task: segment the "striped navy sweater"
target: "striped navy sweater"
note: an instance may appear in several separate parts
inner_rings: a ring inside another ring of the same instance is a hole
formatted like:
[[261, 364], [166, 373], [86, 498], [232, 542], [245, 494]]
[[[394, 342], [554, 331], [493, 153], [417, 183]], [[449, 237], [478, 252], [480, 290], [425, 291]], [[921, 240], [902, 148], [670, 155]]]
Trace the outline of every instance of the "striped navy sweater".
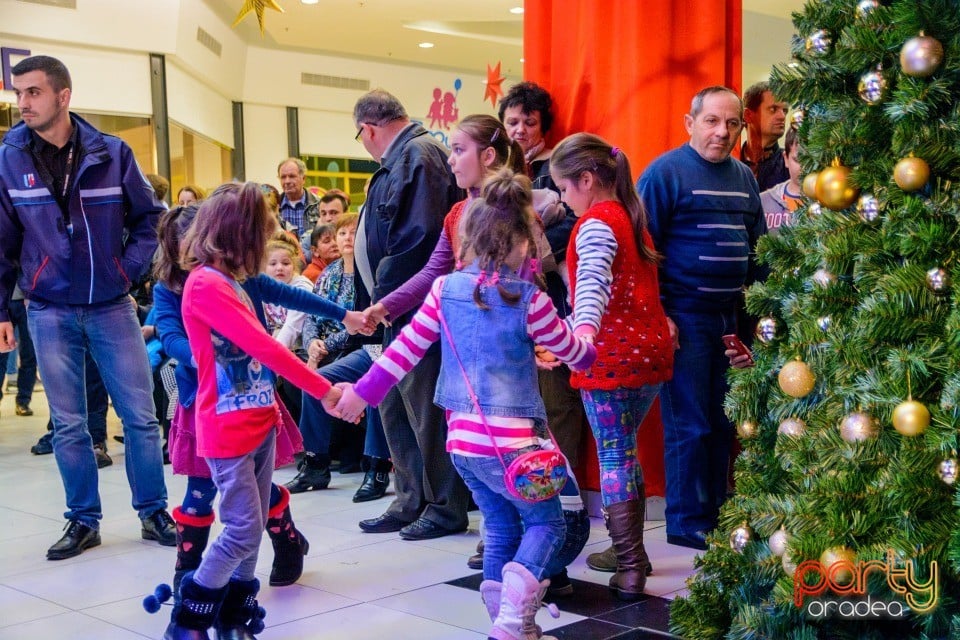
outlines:
[[756, 180], [747, 166], [732, 157], [716, 164], [705, 160], [687, 143], [660, 156], [651, 163], [638, 180], [637, 189], [649, 213], [649, 230], [657, 249], [664, 257], [660, 267], [660, 291], [666, 312], [728, 312], [734, 310], [743, 287], [754, 279], [756, 269], [752, 254], [758, 238], [767, 232]]

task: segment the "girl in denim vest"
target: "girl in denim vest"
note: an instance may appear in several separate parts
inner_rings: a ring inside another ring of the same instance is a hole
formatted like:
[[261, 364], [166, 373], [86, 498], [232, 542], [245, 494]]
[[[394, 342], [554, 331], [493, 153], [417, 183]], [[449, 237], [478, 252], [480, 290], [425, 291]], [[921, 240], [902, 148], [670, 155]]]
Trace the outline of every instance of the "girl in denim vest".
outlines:
[[632, 184], [629, 162], [622, 151], [594, 135], [581, 133], [568, 137], [556, 147], [551, 158], [551, 173], [564, 201], [579, 219], [573, 230], [567, 252], [574, 332], [597, 345], [598, 359], [588, 370], [571, 375], [571, 385], [579, 390], [596, 440], [600, 467], [601, 492], [607, 523], [617, 560], [617, 570], [609, 585], [625, 601], [642, 597], [649, 561], [643, 542], [645, 496], [642, 469], [638, 461], [636, 433], [664, 381], [672, 377], [673, 341], [668, 321], [660, 302], [657, 269], [658, 258], [646, 228], [646, 212]]
[[[518, 273], [534, 258], [532, 198], [529, 179], [503, 169], [486, 181], [479, 196], [470, 203], [460, 230], [459, 270], [437, 279], [415, 317], [356, 386], [345, 386], [343, 400], [337, 407], [345, 420], [355, 420], [367, 404], [375, 405], [415, 365], [433, 342], [441, 339], [442, 361], [435, 402], [446, 410], [448, 423], [447, 450], [487, 522], [482, 597], [494, 626], [488, 636], [497, 640], [546, 638], [533, 620], [548, 585], [548, 566], [564, 542], [565, 524], [559, 497], [533, 503], [512, 496], [507, 489], [498, 449], [507, 464], [522, 452], [538, 448], [546, 417], [538, 386], [534, 347], [540, 344], [573, 369], [584, 369], [597, 357], [590, 343], [576, 338], [560, 320], [548, 295]], [[468, 389], [473, 388], [483, 416], [476, 409]]]

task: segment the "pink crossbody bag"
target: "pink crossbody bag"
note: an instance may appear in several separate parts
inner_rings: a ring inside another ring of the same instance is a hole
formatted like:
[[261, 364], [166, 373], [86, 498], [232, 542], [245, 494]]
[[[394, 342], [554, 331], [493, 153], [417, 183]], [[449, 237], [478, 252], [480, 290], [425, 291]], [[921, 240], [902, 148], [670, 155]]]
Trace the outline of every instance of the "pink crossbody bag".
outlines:
[[497, 445], [463, 365], [455, 348], [451, 333], [442, 313], [438, 307], [438, 316], [452, 352], [461, 371], [467, 391], [505, 471], [505, 485], [511, 495], [522, 500], [533, 503], [549, 499], [559, 494], [566, 483], [568, 477], [567, 462], [549, 429], [547, 431], [554, 446], [553, 450], [540, 449], [520, 454], [508, 465]]

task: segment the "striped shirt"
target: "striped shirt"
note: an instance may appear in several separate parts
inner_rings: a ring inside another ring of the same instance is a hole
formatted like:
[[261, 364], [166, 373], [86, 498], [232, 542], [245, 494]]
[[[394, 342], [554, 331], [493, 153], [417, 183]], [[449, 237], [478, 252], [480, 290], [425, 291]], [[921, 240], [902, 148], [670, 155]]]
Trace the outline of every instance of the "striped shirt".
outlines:
[[[365, 401], [372, 405], [378, 405], [392, 386], [397, 384], [422, 358], [430, 346], [439, 339], [441, 328], [439, 322], [439, 300], [445, 276], [436, 280], [420, 309], [365, 375], [355, 384], [354, 391]], [[597, 356], [592, 345], [575, 337], [565, 323], [561, 321], [548, 295], [538, 290], [531, 299], [527, 312], [527, 334], [535, 344], [542, 346], [574, 370], [587, 368]], [[448, 412], [447, 451], [467, 456], [495, 456], [496, 451], [478, 414], [462, 412]], [[498, 448], [503, 451], [514, 450], [537, 444], [532, 419], [486, 416], [486, 420]]]
[[612, 267], [618, 248], [618, 243], [611, 227], [599, 219], [587, 219], [581, 226], [575, 240], [576, 251], [579, 257], [576, 276], [576, 294], [573, 325], [575, 330], [585, 325], [594, 329], [593, 333], [599, 333], [602, 318], [610, 298], [613, 279]]

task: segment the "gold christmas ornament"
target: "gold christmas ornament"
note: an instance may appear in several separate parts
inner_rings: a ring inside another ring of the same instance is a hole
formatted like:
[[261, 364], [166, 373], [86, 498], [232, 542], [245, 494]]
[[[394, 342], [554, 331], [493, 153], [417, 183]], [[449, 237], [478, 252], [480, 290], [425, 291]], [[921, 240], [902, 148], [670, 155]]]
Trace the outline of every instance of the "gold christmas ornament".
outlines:
[[730, 546], [733, 550], [741, 554], [745, 548], [753, 539], [753, 534], [748, 525], [745, 523], [736, 528], [731, 532], [729, 540]]
[[809, 394], [813, 389], [816, 381], [816, 377], [807, 364], [798, 358], [798, 359], [788, 362], [783, 366], [778, 375], [778, 383], [783, 392], [795, 398], [802, 398]]
[[851, 443], [865, 441], [878, 435], [878, 423], [873, 417], [866, 413], [861, 411], [857, 411], [848, 415], [841, 421], [840, 428], [840, 434], [844, 441]]
[[[856, 554], [850, 548], [843, 546], [838, 546], [825, 549], [820, 557], [820, 562], [826, 575], [833, 580], [834, 584], [845, 585], [849, 583], [853, 580], [853, 570], [856, 565]], [[837, 563], [846, 562], [849, 566], [834, 567]]]
[[930, 415], [929, 410], [921, 403], [913, 400], [909, 400], [901, 403], [894, 409], [892, 421], [895, 428], [901, 435], [913, 437], [922, 434], [930, 424]]
[[744, 420], [737, 425], [737, 430], [738, 436], [742, 439], [751, 439], [757, 435], [759, 426], [755, 420]]
[[805, 49], [808, 54], [812, 56], [820, 56], [825, 54], [829, 51], [832, 44], [832, 39], [827, 31], [821, 29], [815, 31], [808, 36], [805, 41]]
[[912, 38], [905, 43], [900, 52], [900, 62], [903, 72], [907, 75], [915, 77], [927, 77], [933, 74], [940, 66], [944, 57], [944, 50], [942, 44], [937, 40], [921, 32], [919, 36]]
[[941, 480], [950, 486], [956, 482], [958, 475], [958, 460], [951, 458], [942, 461], [938, 467], [938, 473]]
[[794, 417], [783, 420], [778, 427], [778, 433], [790, 437], [799, 437], [803, 436], [806, 430], [805, 422], [801, 419]]
[[859, 189], [850, 183], [850, 169], [840, 164], [840, 160], [836, 159], [831, 166], [821, 171], [818, 176], [815, 188], [817, 200], [823, 205], [835, 211], [843, 210], [854, 203], [859, 195]]
[[922, 189], [928, 181], [930, 176], [930, 168], [927, 162], [922, 159], [911, 155], [902, 159], [895, 165], [893, 177], [897, 185], [905, 192], [912, 192]]
[[786, 529], [781, 528], [769, 537], [768, 544], [772, 554], [776, 556], [783, 556], [787, 551], [789, 540], [789, 536], [785, 530]]
[[868, 193], [860, 196], [857, 203], [857, 213], [863, 221], [869, 224], [873, 223], [879, 218], [880, 210], [879, 200], [873, 195]]
[[809, 199], [816, 199], [816, 186], [819, 176], [819, 172], [811, 172], [805, 176], [802, 182], [802, 191]]
[[858, 93], [861, 99], [869, 105], [874, 105], [880, 103], [886, 95], [888, 87], [888, 83], [882, 72], [882, 68], [878, 65], [876, 69], [869, 71], [860, 77], [858, 85]]
[[812, 276], [812, 280], [818, 285], [825, 288], [829, 286], [837, 280], [836, 276], [824, 268], [819, 268]]
[[926, 285], [936, 294], [941, 295], [948, 292], [951, 284], [949, 273], [944, 269], [940, 267], [934, 267], [926, 272]]
[[790, 119], [791, 127], [797, 129], [801, 127], [804, 121], [805, 116], [805, 112], [802, 108], [798, 107], [792, 113]]
[[756, 335], [761, 342], [766, 344], [775, 339], [777, 335], [778, 325], [777, 320], [771, 316], [767, 316], [760, 319], [757, 324]]

